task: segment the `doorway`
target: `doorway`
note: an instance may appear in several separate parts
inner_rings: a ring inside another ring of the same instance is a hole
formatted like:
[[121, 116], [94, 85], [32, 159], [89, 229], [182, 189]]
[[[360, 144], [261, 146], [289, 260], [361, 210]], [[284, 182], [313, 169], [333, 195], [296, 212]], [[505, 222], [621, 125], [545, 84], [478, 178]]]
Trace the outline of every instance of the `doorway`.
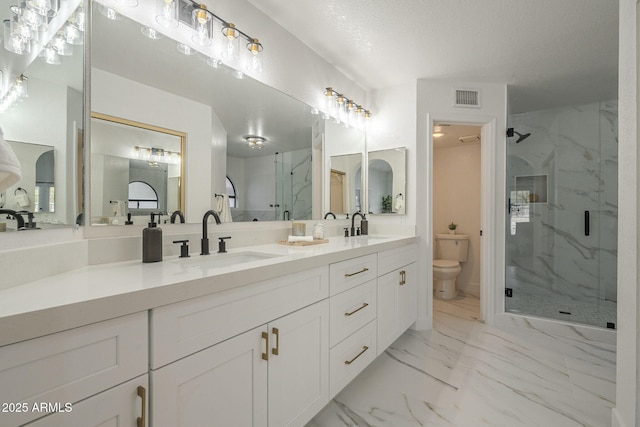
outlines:
[[[443, 284], [434, 277], [435, 298], [438, 298], [438, 310], [456, 310], [458, 305], [475, 307], [478, 319], [480, 315], [481, 279], [481, 220], [482, 188], [481, 184], [482, 150], [482, 127], [477, 124], [453, 123], [442, 121], [436, 121], [433, 128], [433, 202], [432, 206], [433, 260], [446, 260], [461, 267], [455, 281], [455, 292], [451, 289], [445, 293], [441, 288]], [[467, 246], [468, 250], [459, 252], [460, 259], [447, 259], [453, 256], [442, 254], [442, 246], [451, 244]]]

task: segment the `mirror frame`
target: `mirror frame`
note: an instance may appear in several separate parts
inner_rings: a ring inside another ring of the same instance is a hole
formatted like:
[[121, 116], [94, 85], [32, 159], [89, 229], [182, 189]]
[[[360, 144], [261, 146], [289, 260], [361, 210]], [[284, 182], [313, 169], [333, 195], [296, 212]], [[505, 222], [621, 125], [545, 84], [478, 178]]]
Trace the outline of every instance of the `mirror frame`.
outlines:
[[185, 211], [186, 207], [185, 188], [186, 190], [186, 166], [185, 166], [187, 155], [186, 157], [187, 135], [185, 132], [178, 131], [158, 126], [135, 121], [92, 111], [90, 115], [91, 119], [98, 119], [123, 125], [131, 126], [147, 130], [163, 133], [179, 137], [181, 142], [180, 165], [180, 174], [181, 178], [180, 193], [180, 205], [179, 210], [186, 215]]

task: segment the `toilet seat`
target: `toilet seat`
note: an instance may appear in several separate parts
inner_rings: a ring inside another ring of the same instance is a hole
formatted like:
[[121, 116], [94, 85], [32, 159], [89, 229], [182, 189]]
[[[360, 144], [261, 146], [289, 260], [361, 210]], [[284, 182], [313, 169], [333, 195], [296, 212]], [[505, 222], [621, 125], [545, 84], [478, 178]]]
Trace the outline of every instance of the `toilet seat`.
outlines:
[[440, 268], [454, 268], [459, 267], [459, 262], [457, 261], [436, 259], [438, 260], [433, 260], [433, 267]]

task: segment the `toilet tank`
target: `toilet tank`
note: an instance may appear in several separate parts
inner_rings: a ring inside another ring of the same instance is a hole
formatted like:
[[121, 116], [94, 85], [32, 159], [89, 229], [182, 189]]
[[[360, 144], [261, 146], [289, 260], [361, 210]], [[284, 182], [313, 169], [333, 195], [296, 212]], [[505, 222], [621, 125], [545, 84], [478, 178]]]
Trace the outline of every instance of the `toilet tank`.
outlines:
[[468, 254], [469, 236], [465, 235], [436, 234], [435, 238], [436, 242], [436, 259], [450, 260], [462, 262], [467, 261]]

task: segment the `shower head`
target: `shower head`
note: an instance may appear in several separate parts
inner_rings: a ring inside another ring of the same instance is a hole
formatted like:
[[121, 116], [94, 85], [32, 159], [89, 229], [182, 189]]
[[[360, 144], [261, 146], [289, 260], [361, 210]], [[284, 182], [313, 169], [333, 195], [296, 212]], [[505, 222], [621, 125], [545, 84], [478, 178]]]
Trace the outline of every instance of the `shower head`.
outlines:
[[515, 143], [519, 143], [527, 138], [531, 135], [531, 133], [523, 134], [520, 133], [514, 130], [514, 128], [508, 128], [507, 131], [507, 137], [513, 137], [515, 133], [515, 135], [519, 136]]

